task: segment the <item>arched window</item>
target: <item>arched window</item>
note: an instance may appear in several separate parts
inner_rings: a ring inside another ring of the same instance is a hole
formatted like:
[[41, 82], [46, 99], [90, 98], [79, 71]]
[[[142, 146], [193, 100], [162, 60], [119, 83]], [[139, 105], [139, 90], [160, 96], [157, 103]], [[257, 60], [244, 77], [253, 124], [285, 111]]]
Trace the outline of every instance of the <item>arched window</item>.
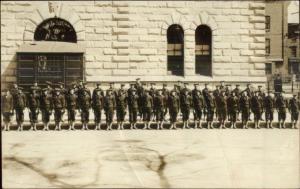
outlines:
[[195, 34], [195, 42], [196, 40], [195, 52], [196, 66], [195, 64], [196, 70], [196, 74], [204, 75], [207, 76], [211, 76], [212, 74], [212, 46], [212, 32], [210, 28], [205, 25], [201, 25], [197, 27]]
[[168, 46], [167, 50], [168, 60], [167, 68], [169, 74], [183, 76], [184, 74], [184, 33], [182, 28], [180, 25], [174, 24], [169, 27], [167, 31], [167, 38]]
[[50, 18], [44, 21], [40, 24], [38, 26], [35, 31], [34, 36], [34, 40], [39, 41], [58, 41], [71, 42], [75, 43], [77, 42], [77, 38], [76, 33], [73, 27], [70, 23], [65, 20], [60, 18], [54, 17], [55, 18]]

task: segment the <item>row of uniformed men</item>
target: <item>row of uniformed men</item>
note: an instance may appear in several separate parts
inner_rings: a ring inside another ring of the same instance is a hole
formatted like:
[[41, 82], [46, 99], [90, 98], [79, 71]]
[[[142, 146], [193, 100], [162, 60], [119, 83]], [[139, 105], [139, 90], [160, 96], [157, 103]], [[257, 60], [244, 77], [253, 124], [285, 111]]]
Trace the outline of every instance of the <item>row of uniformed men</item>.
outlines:
[[6, 95], [2, 96], [2, 112], [5, 124], [5, 129], [8, 130], [11, 119], [11, 115], [15, 112], [19, 130], [22, 130], [22, 126], [24, 119], [24, 108], [28, 106], [30, 121], [32, 125], [32, 129], [36, 130], [37, 119], [40, 109], [42, 113], [42, 120], [45, 126], [44, 129], [48, 130], [49, 121], [53, 109], [55, 119], [56, 129], [61, 130], [62, 117], [66, 108], [68, 115], [68, 120], [70, 124], [70, 129], [74, 129], [76, 110], [80, 110], [83, 129], [88, 129], [89, 115], [90, 108], [93, 109], [96, 127], [94, 129], [100, 129], [102, 108], [104, 109], [106, 116], [107, 129], [111, 129], [114, 118], [114, 113], [116, 109], [118, 128], [123, 130], [123, 125], [128, 106], [129, 118], [131, 128], [136, 128], [136, 124], [138, 115], [142, 118], [145, 124], [145, 128], [150, 128], [151, 121], [156, 117], [157, 128], [162, 129], [168, 111], [170, 116], [171, 129], [176, 129], [176, 125], [178, 113], [182, 112], [183, 128], [189, 128], [189, 120], [191, 109], [194, 114], [195, 127], [201, 127], [202, 116], [206, 120], [209, 128], [213, 128], [212, 123], [215, 115], [218, 120], [221, 128], [225, 128], [225, 122], [228, 118], [232, 128], [236, 128], [236, 122], [241, 112], [243, 128], [246, 128], [252, 111], [254, 115], [255, 128], [259, 128], [259, 124], [262, 119], [262, 113], [265, 112], [265, 117], [268, 127], [272, 128], [273, 115], [275, 107], [278, 112], [278, 120], [280, 124], [280, 128], [285, 127], [286, 111], [287, 106], [291, 114], [293, 127], [297, 128], [297, 123], [300, 105], [299, 101], [295, 95], [288, 101], [283, 97], [281, 93], [274, 98], [271, 93], [264, 93], [259, 85], [258, 91], [252, 91], [249, 83], [245, 90], [241, 91], [238, 84], [234, 90], [230, 90], [228, 85], [224, 86], [223, 81], [213, 92], [207, 88], [208, 84], [205, 84], [205, 88], [201, 91], [196, 83], [193, 90], [188, 89], [188, 83], [184, 83], [183, 87], [179, 85], [174, 85], [174, 89], [169, 91], [165, 83], [162, 89], [157, 90], [152, 82], [150, 88], [146, 89], [145, 84], [137, 80], [136, 84], [131, 84], [129, 89], [125, 91], [124, 84], [118, 90], [114, 88], [114, 83], [110, 83], [110, 87], [105, 94], [98, 83], [92, 94], [83, 81], [78, 84], [74, 83], [67, 91], [61, 82], [59, 88], [52, 89], [50, 82], [42, 91], [36, 83], [31, 87], [31, 91], [27, 98], [22, 91], [22, 88], [15, 85], [11, 91], [7, 91]]

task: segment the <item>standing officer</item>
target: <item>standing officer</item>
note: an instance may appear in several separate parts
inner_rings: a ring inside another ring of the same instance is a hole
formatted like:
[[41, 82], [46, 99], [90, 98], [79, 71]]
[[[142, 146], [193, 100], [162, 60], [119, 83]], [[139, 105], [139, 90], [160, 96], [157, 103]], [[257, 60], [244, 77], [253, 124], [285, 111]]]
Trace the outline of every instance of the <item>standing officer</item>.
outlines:
[[267, 128], [273, 128], [272, 125], [274, 109], [274, 100], [271, 93], [268, 90], [268, 94], [264, 99], [265, 116], [265, 117]]
[[115, 87], [115, 83], [114, 82], [110, 82], [109, 85], [110, 85], [108, 89], [109, 90], [111, 90], [113, 95], [114, 95], [114, 98], [117, 94], [117, 89]]
[[92, 106], [94, 114], [95, 130], [101, 130], [101, 118], [104, 100], [104, 93], [102, 89], [101, 90], [100, 85], [98, 82], [97, 86], [98, 87], [94, 89], [92, 99]]
[[176, 128], [177, 116], [179, 111], [180, 101], [179, 97], [176, 93], [176, 91], [172, 91], [168, 98], [168, 103], [167, 103], [169, 111], [171, 125], [170, 129], [176, 129], [177, 127]]
[[138, 106], [138, 102], [139, 98], [136, 93], [136, 91], [137, 90], [133, 89], [131, 90], [131, 94], [128, 99], [129, 114], [130, 128], [131, 129], [133, 129], [133, 126], [136, 130], [137, 129], [136, 126], [137, 118]]
[[42, 114], [42, 120], [44, 124], [44, 130], [49, 130], [49, 125], [50, 117], [52, 113], [53, 106], [53, 102], [52, 95], [53, 91], [51, 89], [51, 92], [48, 88], [44, 88], [43, 90], [43, 94], [41, 96], [40, 107]]
[[145, 88], [146, 84], [143, 82], [140, 87], [140, 85], [137, 85], [137, 94], [139, 98], [138, 103], [138, 109], [140, 120], [142, 120], [143, 116], [143, 100], [145, 93]]
[[[155, 96], [157, 95], [157, 91], [154, 86], [155, 86], [155, 83], [150, 83], [150, 85], [151, 85], [149, 90], [150, 92], [149, 93], [151, 96], [154, 101]], [[151, 114], [151, 119], [153, 122], [155, 118], [155, 114], [153, 111]]]
[[23, 130], [24, 114], [24, 110], [26, 106], [26, 97], [22, 90], [23, 89], [22, 87], [18, 87], [18, 91], [15, 95], [14, 102], [14, 107], [16, 114], [16, 119], [18, 126], [18, 130], [21, 131]]
[[238, 84], [237, 83], [235, 89], [233, 89], [233, 91], [238, 99], [239, 97], [240, 99], [241, 91], [239, 87], [241, 86]]
[[[220, 86], [218, 85], [214, 86], [216, 87], [214, 91], [213, 92], [214, 100], [217, 100], [219, 95], [220, 95], [221, 89], [220, 91]], [[218, 108], [219, 107], [217, 103], [216, 105], [216, 112], [215, 113], [217, 121], [218, 119], [219, 114], [218, 116], [219, 111]]]
[[165, 99], [163, 95], [162, 94], [162, 90], [158, 90], [157, 93], [158, 94], [154, 96], [154, 109], [157, 125], [157, 129], [163, 129], [164, 115], [165, 101]]
[[260, 122], [262, 111], [262, 106], [261, 101], [262, 103], [261, 97], [259, 95], [259, 91], [256, 91], [254, 96], [251, 97], [251, 109], [254, 115], [254, 120], [255, 128], [260, 128]]
[[209, 93], [207, 97], [206, 105], [207, 109], [207, 127], [208, 129], [212, 128], [212, 129], [214, 128], [212, 123], [213, 121], [214, 114], [216, 105], [215, 99], [212, 93], [212, 91], [209, 91]]
[[183, 128], [190, 128], [189, 126], [189, 122], [190, 110], [192, 107], [192, 97], [190, 95], [189, 90], [186, 89], [188, 88], [184, 88], [184, 90], [180, 93], [182, 93], [180, 97], [180, 107], [182, 115], [183, 123]]
[[127, 104], [128, 100], [128, 96], [125, 90], [124, 89], [125, 84], [121, 84], [121, 88], [118, 92], [116, 98], [116, 110], [117, 115], [118, 129], [124, 129], [124, 122], [126, 114]]
[[[209, 94], [208, 83], [203, 84], [205, 85], [204, 90], [203, 88], [202, 93], [205, 103], [207, 103], [207, 99]], [[203, 110], [203, 117], [205, 121], [207, 114], [207, 109], [206, 106]]]
[[202, 128], [201, 120], [202, 118], [202, 113], [206, 105], [205, 106], [205, 101], [202, 95], [200, 90], [197, 90], [192, 92], [194, 93], [193, 97], [192, 95], [193, 101], [192, 105], [193, 103], [194, 115], [194, 120], [195, 124], [194, 128], [197, 128], [199, 124], [199, 128]]
[[[167, 84], [165, 83], [164, 82], [162, 89], [162, 95], [164, 96], [165, 102], [167, 103], [170, 92], [169, 91], [167, 88]], [[166, 104], [164, 106], [164, 120], [165, 122], [165, 118], [168, 112], [168, 108], [167, 104]], [[175, 85], [174, 86], [175, 88]]]
[[64, 86], [64, 83], [60, 82], [58, 82], [60, 93], [60, 94], [64, 96], [64, 98], [66, 98], [67, 92], [67, 91]]
[[53, 93], [52, 82], [48, 81], [44, 82], [46, 83], [46, 88], [42, 89], [44, 90], [47, 90], [49, 92], [47, 93], [53, 95]]
[[226, 84], [226, 86], [224, 90], [225, 92], [225, 96], [228, 97], [231, 93], [231, 89], [230, 91], [231, 85], [230, 84]]
[[145, 90], [144, 93], [142, 100], [143, 114], [144, 128], [142, 129], [152, 129], [150, 128], [151, 122], [151, 115], [153, 111], [153, 99], [148, 90]]
[[242, 121], [243, 129], [248, 128], [248, 124], [250, 112], [250, 100], [248, 96], [247, 95], [247, 91], [244, 91], [242, 94], [242, 95], [239, 101], [239, 108], [242, 113]]
[[63, 94], [61, 94], [61, 89], [57, 88], [55, 90], [55, 95], [53, 97], [54, 116], [55, 118], [55, 129], [61, 130], [61, 124], [63, 115], [65, 111], [64, 112], [65, 106], [65, 98]]
[[231, 127], [232, 128], [236, 129], [236, 124], [238, 112], [238, 108], [239, 100], [234, 91], [232, 91], [231, 96], [230, 94], [228, 98], [227, 99], [227, 108], [229, 116], [230, 123]]
[[106, 118], [107, 130], [112, 130], [112, 125], [114, 116], [114, 112], [116, 105], [115, 97], [112, 90], [107, 90], [106, 95], [104, 98], [104, 103], [103, 105], [106, 116]]
[[300, 105], [300, 101], [296, 98], [297, 96], [297, 94], [293, 94], [293, 98], [290, 99], [289, 104], [289, 110], [291, 114], [292, 128], [297, 129], [298, 127], [297, 128], [297, 123], [299, 115]]
[[88, 94], [88, 91], [84, 89], [81, 93], [82, 95], [78, 97], [80, 112], [81, 110], [81, 121], [83, 125], [82, 128], [82, 130], [88, 130], [89, 116], [89, 111], [91, 107], [91, 97], [89, 92]]
[[280, 92], [277, 96], [276, 101], [275, 99], [276, 108], [278, 112], [278, 120], [280, 128], [281, 129], [282, 127], [285, 128], [286, 112], [286, 101], [283, 96], [283, 94], [282, 96], [283, 90], [281, 94]]
[[6, 89], [6, 94], [2, 95], [1, 98], [1, 112], [3, 116], [3, 120], [5, 125], [4, 126], [4, 130], [9, 131], [10, 129], [11, 116], [13, 115], [13, 106], [14, 104], [13, 97], [8, 89], [7, 91]]
[[216, 102], [218, 115], [220, 126], [219, 128], [222, 129], [222, 128], [226, 128], [225, 126], [225, 122], [227, 118], [227, 98], [225, 93], [227, 92], [224, 90], [222, 90], [219, 95], [219, 96], [216, 97]]
[[29, 116], [31, 124], [31, 129], [29, 130], [36, 130], [36, 123], [38, 122], [38, 118], [40, 103], [40, 96], [38, 95], [36, 89], [38, 88], [33, 88], [33, 89], [29, 95], [28, 98], [28, 107], [30, 111], [29, 112]]
[[72, 88], [71, 88], [68, 95], [67, 96], [66, 100], [67, 104], [68, 117], [69, 125], [69, 130], [75, 130], [74, 126], [76, 113], [76, 109], [78, 108], [77, 101], [78, 103], [78, 98], [76, 94], [75, 95], [75, 90]]
[[15, 95], [17, 95], [19, 91], [19, 87], [15, 82], [10, 90], [12, 96], [15, 97]]

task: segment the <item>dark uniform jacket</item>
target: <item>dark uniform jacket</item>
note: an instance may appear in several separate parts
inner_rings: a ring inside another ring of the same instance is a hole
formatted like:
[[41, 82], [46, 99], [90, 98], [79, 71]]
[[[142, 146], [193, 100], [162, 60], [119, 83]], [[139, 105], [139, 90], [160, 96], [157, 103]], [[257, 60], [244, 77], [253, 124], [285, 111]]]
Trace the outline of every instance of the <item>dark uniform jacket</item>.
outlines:
[[51, 94], [49, 93], [46, 95], [43, 94], [41, 97], [40, 104], [40, 108], [43, 110], [52, 110], [53, 108], [53, 99]]
[[205, 108], [206, 104], [203, 96], [201, 95], [194, 94], [193, 97], [193, 103], [194, 109], [201, 110], [204, 108]]
[[28, 104], [28, 107], [31, 108], [39, 108], [40, 104], [40, 96], [36, 94], [34, 95], [35, 94], [30, 94], [28, 97], [28, 102], [27, 100]]
[[105, 111], [114, 110], [116, 106], [116, 103], [114, 95], [109, 95], [108, 97], [108, 95], [104, 97], [104, 102], [103, 106]]
[[188, 109], [190, 109], [192, 106], [193, 99], [192, 98], [190, 95], [187, 95], [183, 94], [182, 96], [181, 94], [180, 101], [180, 106], [183, 110], [183, 108]]
[[261, 112], [262, 110], [262, 105], [261, 103], [262, 101], [260, 96], [255, 96], [251, 97], [251, 110], [254, 112]]
[[295, 98], [291, 98], [289, 102], [289, 110], [292, 112], [299, 112], [300, 106], [300, 101]]
[[278, 96], [275, 101], [276, 107], [278, 109], [285, 109], [286, 107], [286, 103], [285, 99], [281, 96]]
[[138, 107], [138, 100], [139, 98], [136, 94], [134, 95], [129, 96], [128, 101], [128, 105], [130, 109], [138, 109], [139, 105]]
[[13, 96], [11, 95], [3, 95], [1, 98], [1, 111], [2, 113], [7, 112], [11, 112], [13, 111], [13, 107], [14, 103], [13, 100]]
[[85, 94], [87, 95], [82, 95], [81, 98], [78, 99], [80, 108], [83, 109], [90, 109], [91, 107], [91, 98], [89, 94]]
[[264, 108], [269, 111], [273, 111], [274, 109], [274, 99], [270, 96], [266, 96], [264, 99]]
[[26, 106], [26, 97], [24, 93], [17, 93], [14, 100], [14, 108], [17, 109], [24, 109]]
[[128, 97], [125, 91], [120, 91], [119, 89], [118, 95], [116, 97], [116, 103], [117, 109], [126, 109], [127, 107]]
[[249, 110], [250, 108], [250, 101], [248, 96], [242, 96], [239, 101], [239, 106], [240, 110]]
[[176, 94], [175, 96], [171, 95], [168, 97], [168, 101], [167, 105], [168, 103], [168, 108], [173, 111], [179, 111], [180, 105], [180, 100], [178, 96]]
[[64, 96], [60, 94], [61, 95], [54, 95], [53, 100], [53, 105], [54, 109], [64, 109], [65, 107], [65, 100]]
[[143, 101], [142, 106], [145, 108], [153, 108], [153, 100], [152, 96], [151, 96], [147, 94], [146, 93], [143, 97]]
[[211, 110], [215, 109], [216, 105], [215, 98], [213, 96], [209, 95], [207, 97], [206, 107], [208, 107], [206, 108]]
[[73, 94], [71, 94], [73, 95], [69, 94], [66, 99], [67, 103], [67, 109], [71, 110], [69, 109], [75, 109], [79, 107], [77, 105], [78, 99], [77, 95]]
[[164, 110], [165, 102], [165, 97], [162, 95], [157, 95], [154, 97], [154, 101], [153, 104], [154, 102], [154, 107], [155, 111], [162, 111]]
[[232, 111], [238, 111], [239, 104], [239, 100], [238, 97], [230, 95], [227, 99], [227, 107], [228, 111], [234, 112]]
[[97, 91], [94, 91], [92, 99], [92, 108], [95, 109], [102, 109], [103, 107], [104, 102], [104, 98], [103, 93], [100, 92], [99, 96], [96, 92]]

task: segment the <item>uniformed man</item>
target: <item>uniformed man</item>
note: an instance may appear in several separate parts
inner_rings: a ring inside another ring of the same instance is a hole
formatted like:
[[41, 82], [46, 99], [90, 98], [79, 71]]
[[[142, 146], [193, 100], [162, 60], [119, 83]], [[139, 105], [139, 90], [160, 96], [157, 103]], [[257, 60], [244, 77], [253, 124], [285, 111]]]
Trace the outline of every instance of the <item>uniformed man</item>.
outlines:
[[253, 94], [255, 95], [251, 97], [251, 111], [253, 112], [254, 116], [254, 120], [255, 128], [260, 128], [260, 123], [262, 111], [262, 104], [261, 104], [262, 102], [261, 97], [259, 95], [259, 91], [257, 91]]
[[292, 97], [289, 101], [289, 110], [291, 114], [291, 116], [292, 128], [297, 129], [298, 127], [297, 128], [297, 123], [299, 115], [300, 106], [300, 102], [297, 98], [297, 94], [293, 94], [293, 99]]
[[[259, 98], [261, 102], [259, 102], [263, 105], [263, 100], [265, 98], [265, 94], [262, 89], [262, 87], [260, 84], [258, 87], [257, 93], [258, 91], [258, 96], [261, 98]], [[264, 121], [262, 117], [262, 112], [261, 114], [260, 120], [263, 121]], [[264, 106], [263, 106], [262, 107], [262, 111], [263, 113], [264, 111]]]
[[225, 128], [226, 128], [225, 126], [225, 122], [227, 118], [227, 98], [225, 92], [225, 90], [222, 90], [218, 96], [216, 96], [216, 104], [218, 115], [220, 127], [219, 127], [220, 129]]
[[36, 90], [38, 88], [33, 88], [28, 97], [28, 101], [29, 115], [31, 125], [31, 129], [29, 130], [36, 130], [36, 125], [38, 122], [38, 118], [40, 103], [40, 94], [39, 96]]
[[230, 84], [226, 84], [226, 86], [224, 90], [225, 92], [225, 96], [228, 97], [231, 93], [231, 89], [230, 91], [231, 85]]
[[67, 106], [68, 116], [69, 126], [69, 130], [75, 130], [74, 126], [75, 122], [76, 110], [78, 107], [78, 97], [75, 93], [75, 89], [71, 88], [68, 95], [67, 96], [66, 100]]
[[52, 95], [53, 91], [48, 89], [49, 88], [44, 88], [43, 90], [43, 94], [41, 96], [40, 103], [40, 107], [42, 114], [42, 121], [44, 124], [44, 130], [49, 130], [49, 125], [50, 117], [52, 113], [53, 107], [53, 99]]
[[[164, 83], [162, 89], [162, 95], [164, 96], [165, 102], [166, 103], [167, 103], [169, 95], [170, 95], [170, 91], [167, 89], [167, 85], [168, 84]], [[168, 112], [168, 108], [167, 104], [164, 104], [164, 121], [166, 121], [165, 119]], [[174, 87], [177, 87], [177, 85], [174, 85]]]
[[189, 92], [190, 91], [186, 89], [188, 88], [184, 88], [180, 97], [180, 107], [182, 115], [183, 125], [183, 129], [186, 128], [190, 128], [189, 126], [189, 122], [190, 110], [193, 106], [192, 105], [193, 100]]
[[164, 101], [166, 100], [164, 96], [162, 94], [162, 90], [157, 90], [157, 95], [154, 96], [154, 101], [153, 101], [155, 117], [156, 117], [157, 127], [157, 129], [163, 129], [164, 115], [164, 110], [166, 102]]
[[206, 105], [207, 109], [207, 127], [208, 129], [213, 128], [211, 129], [215, 128], [213, 126], [213, 119], [216, 106], [216, 104], [214, 96], [212, 92], [213, 91], [209, 91], [209, 93], [207, 97]]
[[27, 102], [26, 101], [26, 97], [22, 90], [23, 89], [22, 87], [18, 87], [18, 91], [15, 95], [14, 102], [14, 107], [16, 115], [16, 119], [18, 127], [18, 130], [21, 131], [23, 130], [24, 114], [24, 110], [26, 106]]
[[112, 130], [112, 126], [113, 122], [115, 107], [116, 109], [116, 104], [115, 97], [112, 90], [108, 89], [106, 93], [106, 96], [104, 98], [104, 109], [106, 116], [106, 120], [107, 130]]
[[274, 109], [274, 99], [271, 93], [268, 90], [268, 94], [264, 99], [265, 116], [266, 124], [267, 128], [273, 128], [272, 125]]
[[170, 129], [176, 129], [177, 117], [179, 110], [180, 105], [180, 101], [179, 97], [176, 93], [176, 91], [172, 91], [171, 93], [172, 94], [168, 96], [168, 101], [167, 103], [169, 111], [170, 119], [171, 126]]
[[10, 90], [11, 94], [13, 97], [13, 98], [18, 94], [19, 90], [19, 87], [15, 82]]
[[239, 108], [242, 114], [242, 121], [243, 129], [247, 129], [248, 128], [248, 124], [250, 112], [250, 100], [247, 94], [247, 91], [244, 91], [241, 96], [239, 102]]
[[87, 84], [86, 82], [80, 81], [78, 88], [78, 95], [79, 101], [84, 95], [85, 94], [87, 93], [89, 97], [90, 96], [91, 98], [91, 91], [88, 89]]
[[221, 91], [225, 90], [225, 81], [220, 81], [219, 91], [220, 90]]
[[143, 114], [144, 128], [142, 129], [151, 129], [150, 124], [151, 126], [151, 115], [153, 111], [153, 99], [148, 90], [145, 90], [143, 96], [142, 100]]
[[236, 129], [236, 124], [238, 112], [239, 100], [237, 96], [236, 95], [235, 91], [232, 91], [231, 96], [230, 94], [228, 98], [227, 99], [227, 107], [231, 128]]
[[[205, 83], [204, 85], [204, 89], [202, 90], [202, 94], [206, 105], [207, 102], [207, 99], [209, 94], [208, 83]], [[207, 109], [206, 106], [203, 110], [203, 119], [206, 120], [207, 113]]]
[[79, 104], [79, 108], [81, 112], [81, 120], [83, 127], [82, 125], [82, 130], [88, 130], [89, 116], [89, 111], [91, 107], [91, 97], [89, 92], [85, 89], [83, 89], [81, 93], [81, 96], [78, 97]]
[[127, 91], [128, 97], [132, 95], [132, 91], [137, 89], [135, 89], [135, 84], [132, 83], [131, 82], [130, 87]]
[[96, 88], [93, 91], [92, 102], [92, 106], [94, 114], [95, 130], [101, 130], [101, 124], [102, 112], [104, 100], [104, 93], [102, 89], [100, 88], [100, 84], [98, 83]]
[[59, 89], [60, 91], [60, 95], [61, 95], [65, 96], [63, 97], [66, 98], [67, 92], [67, 91], [64, 86], [64, 83], [60, 82], [58, 82]]
[[124, 88], [125, 84], [121, 84], [121, 89], [119, 89], [119, 90], [116, 97], [116, 109], [118, 129], [124, 129], [124, 123], [126, 114], [128, 99], [128, 95], [125, 90]]
[[[221, 90], [220, 92], [220, 87], [221, 86], [217, 85], [215, 87], [215, 91], [214, 89], [213, 94], [214, 100], [216, 100], [220, 94]], [[219, 114], [217, 103], [216, 105], [216, 110], [215, 115], [217, 121], [218, 119], [218, 112]]]
[[206, 106], [204, 98], [202, 95], [200, 90], [196, 90], [192, 92], [194, 93], [193, 97], [192, 95], [193, 101], [192, 105], [193, 103], [194, 115], [194, 120], [195, 124], [194, 128], [202, 128], [202, 122], [201, 124], [202, 118], [202, 114], [205, 107]]
[[71, 90], [73, 89], [75, 95], [78, 97], [78, 87], [76, 83], [77, 82], [72, 82], [69, 89], [68, 88], [67, 94], [69, 95]]
[[11, 116], [12, 116], [14, 112], [13, 113], [14, 105], [13, 97], [8, 89], [7, 91], [6, 89], [6, 94], [2, 95], [1, 98], [1, 112], [3, 116], [4, 128], [4, 130], [9, 131], [10, 129]]
[[55, 130], [61, 130], [61, 122], [63, 121], [62, 118], [65, 111], [65, 98], [63, 94], [61, 94], [61, 89], [57, 88], [55, 90], [55, 95], [53, 97], [54, 116], [55, 120]]
[[139, 97], [137, 96], [136, 91], [137, 90], [133, 89], [131, 90], [131, 94], [128, 99], [129, 118], [130, 124], [130, 129], [134, 129], [133, 128], [137, 129], [136, 124], [137, 120], [138, 104]]
[[115, 83], [114, 82], [110, 82], [109, 85], [108, 91], [109, 90], [111, 90], [113, 95], [114, 95], [115, 98], [117, 94], [117, 89], [115, 87]]
[[252, 92], [251, 88], [251, 84], [249, 83], [248, 82], [246, 89], [245, 88], [244, 92], [245, 90], [248, 97], [252, 97], [253, 92]]
[[[157, 91], [155, 87], [155, 83], [150, 83], [150, 86], [149, 93], [151, 96], [154, 101], [155, 96], [157, 95]], [[155, 119], [155, 114], [153, 111], [151, 114], [151, 120], [154, 121]]]
[[277, 112], [278, 110], [278, 116], [279, 128], [281, 129], [282, 127], [285, 128], [286, 112], [286, 101], [283, 96], [283, 94], [282, 96], [283, 90], [282, 93], [279, 93], [275, 101]]
[[187, 91], [190, 96], [191, 92], [191, 91], [188, 87], [189, 84], [186, 82], [185, 82], [183, 87], [180, 91], [180, 95], [184, 95], [186, 92]]
[[32, 87], [30, 88], [32, 92], [34, 89], [38, 96], [39, 95], [40, 97], [41, 93], [41, 88], [39, 87], [37, 82], [34, 82]]
[[142, 85], [138, 85], [136, 86], [137, 90], [138, 91], [136, 91], [139, 98], [138, 103], [138, 109], [140, 120], [144, 119], [143, 118], [143, 99], [145, 94], [145, 90], [146, 84], [144, 81], [143, 83], [140, 84]]

